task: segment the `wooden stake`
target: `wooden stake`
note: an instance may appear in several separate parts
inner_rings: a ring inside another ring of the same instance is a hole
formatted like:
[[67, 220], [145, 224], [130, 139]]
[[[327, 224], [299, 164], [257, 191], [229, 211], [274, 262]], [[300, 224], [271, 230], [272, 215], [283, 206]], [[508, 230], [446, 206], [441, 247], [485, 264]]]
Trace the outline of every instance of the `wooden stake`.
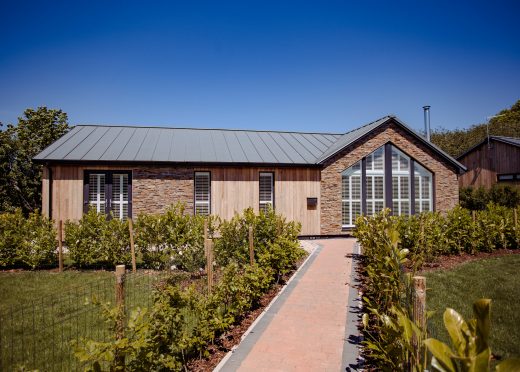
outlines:
[[476, 211], [474, 210], [473, 209], [472, 214], [473, 222], [476, 222]]
[[[116, 280], [115, 289], [115, 293], [116, 305], [118, 310], [118, 314], [116, 328], [116, 339], [121, 340], [124, 336], [125, 305], [125, 265], [117, 265], [115, 273]], [[119, 355], [116, 353], [115, 357], [116, 361], [116, 365], [124, 370], [125, 360], [124, 355]]]
[[58, 250], [59, 268], [59, 272], [63, 272], [63, 221], [61, 220], [59, 221], [58, 230]]
[[[414, 294], [413, 297], [413, 321], [422, 331], [426, 331], [426, 278], [423, 276], [414, 276], [413, 279]], [[420, 364], [422, 337], [415, 337], [414, 335], [413, 342], [414, 349], [415, 355], [415, 362]]]
[[249, 244], [249, 248], [250, 264], [253, 265], [254, 265], [255, 261], [254, 254], [253, 233], [253, 229], [252, 226], [249, 226], [248, 234]]
[[207, 242], [208, 255], [207, 256], [207, 269], [208, 289], [208, 294], [212, 294], [213, 280], [213, 243], [212, 239], [208, 239]]
[[133, 222], [131, 218], [128, 218], [129, 229], [130, 245], [131, 250], [132, 268], [132, 272], [135, 273], [136, 271], [136, 259], [134, 242], [133, 231]]

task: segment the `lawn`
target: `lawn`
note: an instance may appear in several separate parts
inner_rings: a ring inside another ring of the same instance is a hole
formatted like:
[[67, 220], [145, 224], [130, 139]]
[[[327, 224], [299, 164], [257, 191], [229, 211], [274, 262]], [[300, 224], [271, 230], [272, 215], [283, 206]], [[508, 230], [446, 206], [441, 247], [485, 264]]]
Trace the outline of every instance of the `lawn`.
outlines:
[[449, 270], [426, 273], [427, 281], [427, 308], [436, 312], [434, 316], [430, 319], [428, 325], [430, 337], [436, 337], [449, 344], [449, 337], [443, 326], [442, 317], [445, 308], [450, 307], [462, 314], [466, 320], [472, 317], [472, 303], [479, 298], [492, 298], [491, 312], [492, 324], [491, 339], [490, 343], [493, 354], [499, 358], [520, 357], [520, 255], [508, 255], [495, 258], [484, 259], [466, 263]]
[[[84, 337], [99, 340], [106, 340], [110, 335], [101, 315], [99, 308], [91, 303], [93, 298], [103, 302], [114, 303], [115, 279], [113, 272], [101, 271], [66, 271], [62, 273], [44, 271], [0, 272], [0, 291], [2, 298], [0, 305], [0, 370], [11, 370], [22, 365], [28, 368], [43, 370], [75, 370], [79, 367], [71, 352], [70, 341]], [[138, 306], [145, 307], [150, 304], [153, 285], [160, 276], [155, 272], [140, 272], [126, 276], [126, 304], [128, 308]]]

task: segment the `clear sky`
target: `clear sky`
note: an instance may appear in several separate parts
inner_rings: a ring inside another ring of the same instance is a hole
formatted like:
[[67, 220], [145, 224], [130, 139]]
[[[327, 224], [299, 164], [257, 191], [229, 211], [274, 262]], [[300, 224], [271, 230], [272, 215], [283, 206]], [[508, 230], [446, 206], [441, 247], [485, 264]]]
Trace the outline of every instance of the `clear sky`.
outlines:
[[73, 124], [117, 124], [343, 132], [390, 113], [395, 114], [413, 127], [422, 129], [422, 105], [431, 104], [432, 127], [465, 127], [478, 122], [520, 99], [520, 1], [474, 1], [302, 1], [167, 1], [61, 1], [0, 0], [0, 122], [13, 124], [25, 108], [43, 105], [64, 110]]

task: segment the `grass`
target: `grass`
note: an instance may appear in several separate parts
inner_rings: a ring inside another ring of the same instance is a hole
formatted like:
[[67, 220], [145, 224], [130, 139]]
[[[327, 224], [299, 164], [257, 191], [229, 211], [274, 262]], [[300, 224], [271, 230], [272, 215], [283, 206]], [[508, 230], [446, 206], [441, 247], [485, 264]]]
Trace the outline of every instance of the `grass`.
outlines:
[[488, 298], [492, 299], [491, 310], [491, 337], [490, 344], [493, 354], [499, 358], [520, 357], [520, 255], [509, 255], [500, 257], [480, 260], [463, 264], [453, 269], [427, 273], [427, 309], [436, 311], [434, 316], [428, 320], [428, 330], [431, 337], [435, 337], [450, 345], [449, 337], [443, 326], [442, 316], [446, 306], [455, 309], [468, 321], [472, 316], [472, 305], [475, 300], [482, 298]]
[[[92, 304], [92, 298], [105, 302], [114, 303], [115, 284], [114, 273], [106, 271], [66, 271], [62, 273], [43, 271], [24, 271], [11, 273], [5, 272], [0, 273], [0, 291], [2, 298], [0, 305], [0, 370], [12, 370], [19, 366], [47, 371], [56, 370], [75, 370], [80, 369], [70, 348], [70, 341], [84, 337], [101, 341], [106, 340], [111, 336], [98, 307]], [[125, 295], [127, 308], [139, 306], [144, 307], [151, 305], [151, 293], [153, 285], [160, 276], [156, 273], [140, 272], [127, 275]]]

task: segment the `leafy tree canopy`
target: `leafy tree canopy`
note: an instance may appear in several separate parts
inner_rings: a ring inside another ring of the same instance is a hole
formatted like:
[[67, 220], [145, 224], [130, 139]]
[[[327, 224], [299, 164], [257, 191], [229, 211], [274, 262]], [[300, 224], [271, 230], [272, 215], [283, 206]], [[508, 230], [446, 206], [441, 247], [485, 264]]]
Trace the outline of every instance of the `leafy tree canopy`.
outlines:
[[4, 128], [0, 122], [0, 212], [21, 208], [25, 214], [40, 208], [41, 204], [41, 180], [42, 166], [32, 162], [32, 158], [53, 142], [63, 135], [69, 130], [67, 114], [61, 110], [39, 107], [35, 110], [30, 108], [24, 111], [23, 117], [19, 117], [17, 125], [9, 124]]
[[[486, 124], [476, 124], [467, 129], [461, 129], [449, 130], [442, 128], [433, 130], [431, 134], [431, 141], [449, 154], [456, 157], [462, 154], [473, 146], [484, 140], [487, 135]], [[512, 107], [501, 111], [489, 120], [489, 134], [498, 136], [515, 137], [520, 138], [520, 99]]]

